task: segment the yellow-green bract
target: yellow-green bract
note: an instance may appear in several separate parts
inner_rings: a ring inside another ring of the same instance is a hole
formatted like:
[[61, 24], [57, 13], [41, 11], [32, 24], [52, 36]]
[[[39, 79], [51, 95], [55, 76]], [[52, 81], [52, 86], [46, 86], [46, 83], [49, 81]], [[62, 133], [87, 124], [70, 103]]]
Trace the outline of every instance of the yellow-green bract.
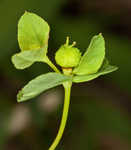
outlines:
[[105, 42], [103, 37], [100, 33], [99, 35], [93, 37], [89, 46], [87, 50], [82, 57], [80, 62], [78, 66], [74, 69], [73, 73], [79, 75], [92, 74], [97, 72], [101, 66], [105, 57]]
[[49, 33], [49, 29], [50, 30], [47, 22], [37, 15], [33, 13], [27, 12], [25, 12], [23, 16], [20, 19], [18, 23], [18, 40], [20, 48], [23, 52], [23, 50], [28, 50], [39, 49], [43, 47], [48, 44]]
[[98, 71], [98, 72], [92, 74], [78, 75], [73, 77], [73, 82], [78, 83], [82, 82], [86, 82], [94, 79], [102, 75], [104, 75], [112, 72], [118, 69], [118, 67], [110, 65], [107, 59], [105, 58], [103, 63], [101, 67]]
[[46, 59], [46, 57], [48, 45], [49, 32], [50, 30], [49, 26], [46, 21], [45, 21], [40, 17], [37, 15], [33, 13], [27, 12], [25, 12], [23, 16], [20, 19], [18, 25], [18, 41], [21, 51], [13, 56], [12, 57], [12, 61], [14, 65], [17, 69], [24, 69], [30, 66], [35, 62], [45, 61]]
[[47, 73], [39, 76], [29, 82], [26, 86], [21, 89], [23, 90], [20, 90], [17, 96], [18, 103], [19, 102], [25, 101], [32, 98], [49, 89], [57, 86], [63, 84], [63, 82], [67, 81], [71, 81], [72, 79], [71, 77], [60, 74], [53, 72], [49, 72], [51, 73]]

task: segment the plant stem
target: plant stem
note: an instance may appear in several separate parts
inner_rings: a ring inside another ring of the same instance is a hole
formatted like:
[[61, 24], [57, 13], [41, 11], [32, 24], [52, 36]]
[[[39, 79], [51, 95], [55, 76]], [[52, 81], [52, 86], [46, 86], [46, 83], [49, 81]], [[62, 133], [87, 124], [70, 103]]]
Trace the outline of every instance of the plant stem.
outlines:
[[62, 118], [59, 130], [57, 135], [53, 143], [50, 147], [49, 150], [55, 150], [56, 147], [59, 143], [61, 139], [66, 125], [68, 114], [69, 107], [70, 101], [70, 96], [72, 83], [70, 82], [66, 82], [62, 85], [64, 85], [65, 93], [64, 105]]
[[45, 60], [45, 61], [55, 72], [60, 73], [61, 73], [57, 68], [51, 61], [47, 56]]

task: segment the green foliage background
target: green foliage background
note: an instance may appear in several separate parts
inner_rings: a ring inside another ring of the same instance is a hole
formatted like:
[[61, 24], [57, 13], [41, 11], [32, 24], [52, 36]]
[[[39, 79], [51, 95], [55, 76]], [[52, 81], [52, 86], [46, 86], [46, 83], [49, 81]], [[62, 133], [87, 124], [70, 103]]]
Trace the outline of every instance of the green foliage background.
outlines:
[[[47, 149], [52, 142], [57, 132], [62, 114], [63, 90], [61, 87], [53, 90], [47, 93], [27, 102], [19, 104], [16, 101], [16, 94], [21, 87], [36, 76], [47, 72], [49, 68], [46, 64], [41, 64], [37, 63], [25, 70], [16, 70], [12, 64], [10, 59], [13, 54], [19, 52], [19, 49], [17, 39], [17, 26], [18, 20], [25, 10], [36, 13], [45, 19], [49, 24], [51, 28], [49, 43], [49, 56], [53, 59], [55, 51], [65, 42], [65, 37], [70, 36], [72, 40], [76, 41], [78, 47], [84, 52], [89, 43], [92, 36], [102, 32], [106, 42], [106, 54], [110, 62], [118, 66], [119, 70], [103, 77], [101, 77], [85, 84], [74, 85], [72, 91], [71, 103], [68, 122], [62, 141], [57, 149], [60, 150], [73, 150], [71, 149], [80, 150], [86, 149], [89, 150], [126, 150], [131, 149], [131, 110], [131, 86], [130, 82], [131, 70], [130, 68], [131, 64], [130, 60], [131, 54], [131, 44], [130, 39], [131, 35], [130, 24], [130, 14], [129, 7], [124, 0], [120, 2], [118, 1], [116, 6], [111, 0], [108, 5], [103, 1], [103, 5], [98, 4], [96, 0], [91, 1], [67, 0], [60, 1], [58, 0], [53, 1], [53, 0], [44, 1], [40, 0], [26, 0], [18, 1], [0, 0], [0, 84], [0, 149], [3, 150], [38, 150]], [[50, 100], [50, 105], [46, 103], [46, 99]], [[121, 7], [123, 3], [125, 7]], [[21, 125], [18, 129], [16, 128]]]

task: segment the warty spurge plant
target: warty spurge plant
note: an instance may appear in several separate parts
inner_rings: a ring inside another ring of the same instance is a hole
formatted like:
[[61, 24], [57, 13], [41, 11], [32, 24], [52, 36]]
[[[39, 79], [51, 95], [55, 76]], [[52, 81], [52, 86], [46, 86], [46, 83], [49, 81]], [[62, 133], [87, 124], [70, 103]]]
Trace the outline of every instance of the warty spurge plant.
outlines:
[[85, 53], [81, 57], [81, 53], [79, 49], [75, 47], [75, 42], [71, 45], [69, 45], [69, 38], [67, 37], [66, 43], [59, 48], [55, 55], [55, 59], [57, 64], [61, 66], [62, 72], [58, 70], [56, 66], [50, 60], [47, 55], [48, 45], [48, 41], [50, 28], [46, 21], [45, 21], [40, 17], [33, 13], [25, 12], [23, 16], [20, 19], [18, 25], [18, 40], [21, 51], [13, 56], [12, 57], [12, 61], [14, 65], [17, 69], [24, 69], [30, 66], [35, 62], [39, 62], [46, 63], [54, 70], [54, 72], [50, 72], [39, 76], [32, 80], [25, 86], [22, 89], [18, 94], [17, 97], [18, 102], [22, 102], [32, 98], [49, 89], [55, 87], [59, 85], [63, 85], [65, 92], [65, 97], [63, 111], [62, 119], [58, 133], [53, 143], [48, 150], [54, 150], [58, 144], [63, 134], [67, 119], [70, 101], [70, 95], [71, 91], [72, 83], [77, 83], [89, 81], [94, 79], [102, 75], [115, 71], [118, 68], [115, 66], [111, 66], [108, 61], [105, 57], [105, 42], [102, 34], [97, 35], [93, 37], [90, 44]]

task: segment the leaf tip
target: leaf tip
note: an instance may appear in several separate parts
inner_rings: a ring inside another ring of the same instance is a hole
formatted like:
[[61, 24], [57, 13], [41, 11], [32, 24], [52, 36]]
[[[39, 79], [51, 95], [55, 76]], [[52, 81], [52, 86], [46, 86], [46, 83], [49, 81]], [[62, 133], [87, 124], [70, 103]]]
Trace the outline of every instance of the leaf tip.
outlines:
[[11, 61], [15, 68], [18, 69], [16, 63], [15, 62], [15, 58], [17, 54], [13, 54], [15, 55], [11, 56]]
[[22, 99], [23, 95], [23, 92], [21, 91], [19, 91], [17, 95], [17, 102], [19, 103], [23, 101]]
[[103, 38], [104, 40], [103, 33], [101, 32], [97, 35]]
[[118, 70], [119, 68], [120, 67], [114, 66], [114, 71]]
[[25, 12], [25, 14], [29, 12], [26, 10], [25, 10], [24, 14]]
[[27, 11], [26, 9], [23, 15], [23, 16], [28, 15], [34, 15], [39, 16], [35, 14], [35, 13]]

